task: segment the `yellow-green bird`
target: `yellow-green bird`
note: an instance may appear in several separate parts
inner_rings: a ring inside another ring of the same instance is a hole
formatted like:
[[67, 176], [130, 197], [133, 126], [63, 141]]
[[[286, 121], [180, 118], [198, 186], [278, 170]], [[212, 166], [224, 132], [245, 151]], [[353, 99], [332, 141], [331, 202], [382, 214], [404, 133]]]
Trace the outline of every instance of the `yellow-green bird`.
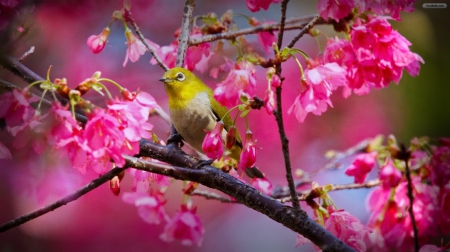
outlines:
[[[217, 101], [213, 95], [213, 90], [206, 85], [196, 76], [188, 70], [180, 67], [176, 67], [166, 71], [160, 80], [164, 83], [165, 89], [168, 95], [169, 111], [171, 120], [176, 130], [188, 144], [199, 152], [204, 153], [202, 149], [202, 144], [207, 132], [211, 132], [215, 127], [218, 121], [222, 120], [224, 124], [224, 129], [222, 133], [222, 138], [225, 142], [227, 131], [234, 123], [228, 114], [224, 117], [228, 110]], [[242, 143], [238, 132], [236, 132], [236, 142], [231, 149], [225, 151], [225, 155], [230, 157], [239, 161], [240, 154], [242, 150]], [[264, 176], [258, 171], [251, 175], [258, 177]]]

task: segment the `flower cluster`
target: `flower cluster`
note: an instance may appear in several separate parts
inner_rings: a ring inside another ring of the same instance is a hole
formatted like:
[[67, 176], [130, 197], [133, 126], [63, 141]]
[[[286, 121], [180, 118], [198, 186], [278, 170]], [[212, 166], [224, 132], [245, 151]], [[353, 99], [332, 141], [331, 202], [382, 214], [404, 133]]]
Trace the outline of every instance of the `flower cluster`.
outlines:
[[351, 12], [353, 8], [357, 7], [360, 12], [371, 11], [379, 15], [389, 15], [393, 18], [397, 20], [401, 20], [400, 13], [402, 11], [412, 12], [414, 9], [413, 3], [417, 0], [402, 0], [398, 1], [382, 0], [375, 1], [359, 0], [319, 0], [317, 6], [320, 16], [326, 20], [329, 18], [333, 19], [337, 22], [342, 19], [348, 16]]
[[[84, 126], [76, 121], [67, 106], [63, 106], [58, 102], [53, 102], [49, 111], [43, 115], [40, 110], [36, 110], [29, 104], [35, 100], [27, 93], [27, 89], [20, 91], [15, 89], [11, 92], [2, 94], [0, 98], [3, 105], [0, 110], [0, 118], [5, 119], [7, 131], [14, 137], [13, 148], [18, 149], [23, 148], [27, 145], [31, 146], [36, 153], [41, 153], [48, 148], [55, 148], [69, 158], [75, 168], [84, 174], [87, 169], [92, 169], [99, 174], [107, 172], [112, 166], [111, 159], [117, 166], [121, 167], [126, 163], [121, 154], [133, 155], [139, 153], [139, 139], [151, 137], [149, 131], [153, 126], [148, 121], [149, 114], [152, 109], [158, 107], [154, 99], [150, 94], [143, 92], [138, 93], [133, 101], [116, 99], [110, 101], [107, 110], [99, 109], [94, 109], [87, 113], [88, 120]], [[2, 144], [2, 157], [10, 158], [10, 151]]]

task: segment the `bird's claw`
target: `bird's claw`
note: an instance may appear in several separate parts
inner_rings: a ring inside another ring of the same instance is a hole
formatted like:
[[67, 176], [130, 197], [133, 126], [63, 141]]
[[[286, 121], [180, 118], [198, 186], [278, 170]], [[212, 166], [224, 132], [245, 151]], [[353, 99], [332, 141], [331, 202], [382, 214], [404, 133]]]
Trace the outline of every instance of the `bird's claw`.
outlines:
[[174, 145], [180, 148], [182, 148], [184, 145], [182, 136], [180, 134], [176, 133], [177, 134], [170, 134], [167, 140], [167, 145], [169, 146]]

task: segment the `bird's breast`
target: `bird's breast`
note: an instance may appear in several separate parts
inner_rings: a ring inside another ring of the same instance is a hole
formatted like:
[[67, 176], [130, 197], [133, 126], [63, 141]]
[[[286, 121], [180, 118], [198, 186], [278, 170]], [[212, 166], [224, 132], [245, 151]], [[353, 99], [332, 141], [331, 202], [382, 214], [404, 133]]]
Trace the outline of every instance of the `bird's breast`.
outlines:
[[202, 143], [207, 131], [212, 131], [216, 124], [216, 119], [212, 111], [210, 100], [206, 91], [198, 94], [186, 104], [185, 108], [176, 108], [174, 109], [170, 108], [170, 116], [174, 126], [186, 142], [198, 151], [202, 152]]

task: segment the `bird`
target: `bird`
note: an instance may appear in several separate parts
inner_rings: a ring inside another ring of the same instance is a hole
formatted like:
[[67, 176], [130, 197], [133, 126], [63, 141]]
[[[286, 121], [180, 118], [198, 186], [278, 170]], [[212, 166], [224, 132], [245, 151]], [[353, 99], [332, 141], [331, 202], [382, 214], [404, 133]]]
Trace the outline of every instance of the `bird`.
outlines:
[[[165, 90], [168, 95], [169, 114], [173, 125], [181, 137], [186, 142], [193, 148], [203, 154], [202, 144], [207, 132], [211, 132], [219, 121], [223, 121], [224, 127], [222, 134], [222, 138], [225, 143], [227, 132], [234, 123], [232, 119], [228, 113], [228, 109], [220, 104], [214, 97], [212, 89], [206, 85], [203, 81], [190, 71], [181, 67], [175, 67], [166, 71], [159, 80], [164, 83]], [[242, 150], [242, 143], [240, 135], [236, 131], [236, 142], [230, 149], [225, 151], [225, 155], [238, 161]], [[251, 172], [249, 176], [264, 177], [262, 173], [255, 167], [256, 172]]]

